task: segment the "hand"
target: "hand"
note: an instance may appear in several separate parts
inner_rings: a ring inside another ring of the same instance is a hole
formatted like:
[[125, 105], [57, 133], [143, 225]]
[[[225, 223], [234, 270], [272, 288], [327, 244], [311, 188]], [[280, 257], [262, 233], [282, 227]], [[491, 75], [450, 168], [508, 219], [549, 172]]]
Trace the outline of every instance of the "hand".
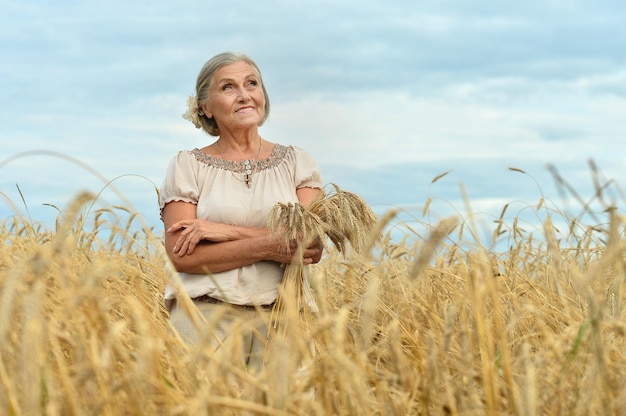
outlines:
[[195, 248], [201, 241], [205, 240], [215, 242], [221, 242], [230, 241], [231, 239], [227, 232], [228, 225], [199, 219], [193, 219], [191, 220], [184, 220], [177, 222], [167, 229], [167, 233], [174, 233], [182, 229], [178, 238], [173, 248], [173, 252], [181, 256], [188, 254], [192, 254]]
[[277, 234], [269, 236], [268, 242], [269, 246], [274, 248], [269, 248], [274, 254], [271, 259], [282, 264], [302, 264], [307, 265], [317, 263], [320, 261], [323, 250], [323, 246], [319, 240], [313, 243], [308, 247], [301, 251], [301, 257], [299, 256], [298, 243], [296, 240], [292, 240], [286, 248], [284, 244], [284, 237]]
[[307, 248], [312, 250], [314, 250], [310, 252], [311, 256], [311, 263], [315, 264], [319, 262], [321, 259], [323, 252], [323, 245], [322, 243], [319, 239], [315, 241]]

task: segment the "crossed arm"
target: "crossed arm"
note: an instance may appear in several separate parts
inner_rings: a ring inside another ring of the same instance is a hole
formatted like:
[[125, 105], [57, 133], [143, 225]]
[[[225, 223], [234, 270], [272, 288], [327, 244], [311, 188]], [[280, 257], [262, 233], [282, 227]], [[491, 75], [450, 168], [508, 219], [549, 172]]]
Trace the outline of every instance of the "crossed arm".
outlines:
[[[173, 201], [164, 206], [162, 214], [165, 227], [165, 248], [177, 271], [188, 273], [216, 273], [244, 266], [264, 260], [268, 260], [286, 264], [301, 260], [294, 258], [297, 248], [297, 242], [293, 242], [290, 247], [283, 247], [281, 236], [270, 233], [267, 228], [237, 226], [197, 219], [196, 212], [196, 205], [180, 201]], [[322, 254], [321, 245], [317, 244], [304, 250], [302, 262], [306, 265], [319, 262]], [[300, 204], [308, 206], [321, 190], [311, 188], [301, 188], [296, 191]]]

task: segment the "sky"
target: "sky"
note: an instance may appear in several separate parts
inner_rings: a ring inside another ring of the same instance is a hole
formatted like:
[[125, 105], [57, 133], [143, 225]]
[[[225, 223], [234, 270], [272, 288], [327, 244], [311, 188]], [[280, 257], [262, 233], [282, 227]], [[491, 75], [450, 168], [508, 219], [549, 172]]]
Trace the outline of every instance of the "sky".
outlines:
[[29, 214], [33, 221], [49, 225], [82, 189], [99, 195], [98, 206], [131, 206], [149, 226], [161, 227], [155, 189], [159, 186], [170, 158], [179, 150], [202, 147], [215, 141], [181, 117], [201, 66], [212, 56], [225, 50], [249, 54], [261, 68], [272, 106], [270, 116], [260, 133], [266, 140], [304, 148], [319, 162], [324, 181], [361, 195], [379, 214], [395, 207], [417, 222], [435, 222], [449, 215], [475, 213], [488, 225], [508, 203], [510, 215], [528, 211], [543, 198], [553, 202], [556, 209], [580, 213], [581, 201], [594, 201], [594, 180], [605, 185], [604, 191], [623, 213], [626, 176], [625, 112], [626, 102], [626, 3], [620, 0], [553, 0], [509, 2], [491, 0], [385, 1], [364, 0], [238, 1], [139, 1], [0, 0], [0, 218]]

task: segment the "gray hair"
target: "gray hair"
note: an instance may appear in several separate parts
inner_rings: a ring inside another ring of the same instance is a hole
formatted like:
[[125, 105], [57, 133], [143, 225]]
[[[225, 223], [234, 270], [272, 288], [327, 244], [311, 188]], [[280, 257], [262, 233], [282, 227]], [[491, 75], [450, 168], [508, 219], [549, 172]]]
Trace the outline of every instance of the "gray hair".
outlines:
[[[238, 54], [230, 52], [223, 52], [209, 59], [203, 66], [197, 78], [196, 87], [196, 94], [199, 107], [209, 99], [209, 90], [213, 82], [214, 76], [218, 70], [224, 66], [240, 62], [245, 62], [251, 66], [257, 72], [264, 96], [265, 100], [264, 113], [264, 117], [260, 124], [261, 125], [266, 121], [269, 115], [270, 105], [269, 97], [266, 90], [259, 68], [253, 59], [244, 54]], [[199, 116], [199, 120], [201, 128], [212, 136], [220, 136], [219, 128], [215, 119], [207, 117], [204, 113], [200, 111]]]

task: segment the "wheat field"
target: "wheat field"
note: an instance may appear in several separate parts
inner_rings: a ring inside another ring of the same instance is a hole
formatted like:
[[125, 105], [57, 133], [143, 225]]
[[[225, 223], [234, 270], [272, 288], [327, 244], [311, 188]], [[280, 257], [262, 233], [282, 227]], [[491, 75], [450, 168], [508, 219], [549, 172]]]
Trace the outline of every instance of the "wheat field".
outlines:
[[[319, 310], [303, 319], [301, 311], [287, 299], [281, 324], [287, 329], [275, 335], [266, 365], [260, 373], [249, 373], [239, 362], [240, 350], [236, 335], [216, 352], [204, 345], [186, 346], [170, 329], [162, 297], [165, 284], [175, 277], [165, 258], [161, 233], [141, 226], [133, 214], [117, 217], [111, 208], [86, 215], [84, 208], [94, 197], [82, 193], [66, 208], [52, 231], [20, 217], [3, 219], [0, 229], [0, 415], [248, 415], [553, 415], [626, 414], [626, 309], [626, 220], [615, 204], [606, 204], [592, 216], [599, 221], [589, 224], [546, 207], [546, 200], [528, 209], [547, 212], [537, 230], [523, 229], [516, 220], [495, 219], [494, 241], [506, 238], [506, 250], [497, 250], [475, 242], [471, 218], [445, 218], [425, 227], [428, 232], [420, 238], [392, 239], [387, 231], [395, 212], [384, 215], [374, 229], [382, 238], [370, 238], [365, 251], [327, 249], [321, 263], [310, 267], [309, 275]], [[198, 322], [210, 333], [211, 322]]]

